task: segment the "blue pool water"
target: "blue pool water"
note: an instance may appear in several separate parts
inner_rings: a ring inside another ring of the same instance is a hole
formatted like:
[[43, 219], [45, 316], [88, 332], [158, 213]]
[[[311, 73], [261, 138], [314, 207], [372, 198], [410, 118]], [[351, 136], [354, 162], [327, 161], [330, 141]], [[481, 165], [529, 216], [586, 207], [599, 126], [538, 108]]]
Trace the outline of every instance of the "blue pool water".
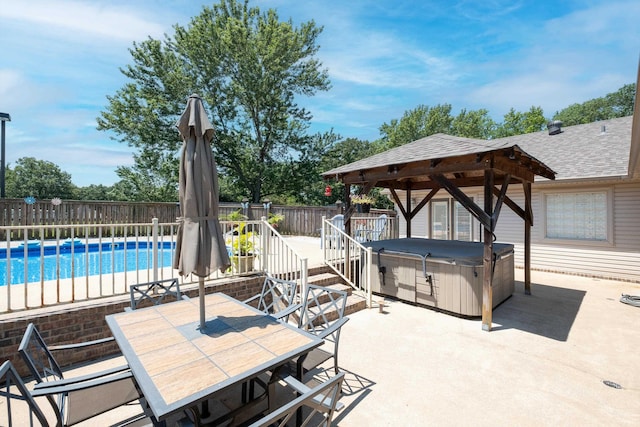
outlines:
[[[45, 256], [41, 257], [41, 246], [33, 242], [27, 245], [27, 260], [26, 265], [28, 282], [41, 282], [40, 264], [44, 263], [44, 280], [56, 280], [58, 268], [60, 279], [72, 278], [72, 263], [75, 278], [82, 278], [86, 276], [132, 271], [139, 269], [153, 268], [153, 260], [152, 243], [143, 242], [109, 243], [91, 243], [87, 245], [76, 240], [73, 245], [69, 242], [60, 246], [59, 255], [56, 255], [56, 246], [43, 246]], [[25, 269], [24, 246], [11, 249], [10, 263], [11, 284], [22, 284], [25, 280]], [[159, 243], [158, 256], [159, 268], [172, 266], [172, 242]], [[0, 251], [0, 287], [7, 284], [7, 249], [3, 247]]]

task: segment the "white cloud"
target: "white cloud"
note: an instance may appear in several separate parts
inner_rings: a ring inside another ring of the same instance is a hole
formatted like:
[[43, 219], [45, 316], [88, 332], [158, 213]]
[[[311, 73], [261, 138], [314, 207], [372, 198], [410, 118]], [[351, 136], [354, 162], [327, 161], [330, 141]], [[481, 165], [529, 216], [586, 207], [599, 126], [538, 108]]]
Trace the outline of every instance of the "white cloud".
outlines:
[[522, 7], [522, 1], [504, 0], [485, 0], [481, 1], [473, 0], [458, 0], [454, 6], [454, 10], [461, 16], [467, 19], [477, 21], [491, 21], [510, 14]]
[[0, 17], [29, 24], [37, 32], [44, 32], [56, 30], [57, 35], [63, 34], [71, 40], [77, 40], [87, 36], [99, 37], [111, 41], [115, 39], [124, 41], [141, 40], [150, 35], [156, 37], [162, 36], [164, 28], [156, 23], [147, 20], [139, 13], [128, 7], [120, 5], [114, 6], [108, 3], [85, 2], [70, 0], [58, 0], [54, 2], [47, 0], [28, 0], [30, 1], [13, 2], [5, 1], [0, 9]]
[[[484, 65], [482, 72], [493, 71], [495, 78], [470, 89], [466, 99], [474, 105], [487, 107], [494, 118], [501, 119], [511, 106], [519, 111], [526, 111], [532, 106], [542, 106], [546, 116], [552, 116], [555, 112], [575, 103], [581, 103], [614, 91], [625, 84], [634, 82], [637, 69], [637, 46], [627, 46], [630, 40], [640, 40], [640, 29], [630, 16], [640, 16], [640, 3], [618, 2], [584, 9], [550, 20], [528, 40], [524, 40], [525, 46], [505, 57]], [[611, 31], [614, 27], [621, 31]]]

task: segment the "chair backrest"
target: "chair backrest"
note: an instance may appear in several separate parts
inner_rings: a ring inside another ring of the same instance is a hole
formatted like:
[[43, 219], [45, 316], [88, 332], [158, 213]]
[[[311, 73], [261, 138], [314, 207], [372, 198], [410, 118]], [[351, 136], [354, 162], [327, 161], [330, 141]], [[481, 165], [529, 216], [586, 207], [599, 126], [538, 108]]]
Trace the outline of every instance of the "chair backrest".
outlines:
[[274, 425], [280, 427], [284, 427], [288, 425], [293, 425], [298, 408], [305, 407], [310, 408], [310, 411], [304, 415], [301, 425], [305, 426], [308, 425], [330, 427], [336, 408], [340, 394], [344, 376], [344, 372], [337, 375], [315, 387], [283, 406], [277, 409], [249, 426], [251, 427], [262, 427]]
[[344, 231], [344, 215], [342, 214], [338, 214], [334, 216], [333, 216], [330, 221], [335, 227], [342, 231]]
[[380, 240], [380, 238], [384, 231], [387, 223], [387, 216], [386, 214], [382, 214], [375, 220], [372, 234], [371, 239], [371, 240], [375, 241]]
[[268, 275], [265, 279], [257, 308], [262, 311], [269, 314], [275, 314], [288, 308], [294, 304], [297, 291], [297, 283], [269, 276]]
[[39, 383], [46, 381], [59, 380], [63, 379], [63, 374], [61, 368], [48, 348], [42, 337], [34, 324], [30, 323], [27, 328], [18, 348], [20, 354], [35, 380]]
[[166, 297], [170, 296], [175, 298], [175, 300], [180, 300], [181, 296], [178, 278], [168, 279], [132, 285], [130, 287], [130, 293], [131, 303], [130, 308], [133, 310], [137, 309], [141, 305], [158, 305], [162, 303]]
[[[324, 330], [331, 328], [333, 324], [339, 322], [344, 316], [348, 296], [347, 292], [333, 288], [309, 284], [307, 288], [302, 310], [299, 319], [299, 323], [298, 327], [316, 335], [322, 334]], [[337, 331], [324, 338], [335, 342], [336, 338], [336, 333], [339, 334], [339, 328]]]
[[[0, 425], [11, 427], [14, 426], [24, 426], [29, 421], [29, 426], [49, 426], [49, 423], [38, 405], [18, 374], [15, 368], [10, 361], [5, 361], [0, 367], [0, 412]], [[28, 409], [28, 420], [26, 415], [27, 411], [24, 409]], [[34, 420], [37, 421], [34, 425]]]

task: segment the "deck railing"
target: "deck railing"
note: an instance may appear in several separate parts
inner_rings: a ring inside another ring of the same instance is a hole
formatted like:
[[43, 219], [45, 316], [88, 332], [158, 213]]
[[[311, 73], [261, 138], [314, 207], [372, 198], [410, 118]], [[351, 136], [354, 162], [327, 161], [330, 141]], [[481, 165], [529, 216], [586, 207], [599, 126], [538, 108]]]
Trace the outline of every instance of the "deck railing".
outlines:
[[367, 307], [372, 308], [371, 276], [372, 249], [364, 247], [361, 243], [344, 232], [341, 228], [332, 223], [330, 219], [323, 218], [321, 234], [324, 262], [349, 285], [355, 290], [361, 292], [367, 298]]
[[[12, 226], [0, 227], [0, 232], [5, 238], [0, 244], [0, 312], [38, 308], [46, 306], [118, 295], [128, 294], [130, 284], [180, 277], [172, 265], [175, 254], [178, 223], [161, 223], [155, 218], [151, 223]], [[297, 281], [301, 286], [307, 282], [307, 261], [292, 249], [277, 231], [263, 220], [235, 222], [220, 221], [232, 266], [224, 272], [216, 271], [206, 280], [213, 280], [268, 271]], [[183, 284], [197, 283], [197, 277], [187, 276], [181, 278]], [[11, 236], [22, 236], [17, 241]]]

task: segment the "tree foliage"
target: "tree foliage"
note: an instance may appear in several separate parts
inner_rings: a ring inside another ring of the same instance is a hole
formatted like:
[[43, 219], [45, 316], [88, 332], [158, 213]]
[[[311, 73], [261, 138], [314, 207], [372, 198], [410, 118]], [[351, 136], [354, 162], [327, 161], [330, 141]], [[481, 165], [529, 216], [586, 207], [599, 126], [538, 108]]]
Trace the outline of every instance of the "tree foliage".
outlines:
[[[333, 145], [322, 159], [318, 169], [320, 173], [326, 171], [333, 169], [345, 164], [351, 163], [385, 150], [379, 141], [371, 143], [367, 141], [354, 138], [347, 138]], [[338, 181], [330, 181], [326, 182], [320, 182], [315, 192], [321, 196], [320, 202], [332, 204], [339, 200], [344, 202], [345, 197], [344, 192], [344, 186]], [[324, 190], [327, 184], [331, 187], [331, 196], [324, 196]]]
[[401, 119], [394, 119], [389, 123], [384, 123], [380, 128], [383, 143], [389, 148], [393, 148], [430, 135], [438, 133], [449, 133], [453, 119], [451, 116], [451, 104], [439, 104], [433, 107], [424, 105], [420, 105], [414, 109], [406, 111]]
[[311, 21], [295, 27], [291, 21], [281, 22], [273, 8], [262, 14], [257, 7], [248, 7], [248, 1], [223, 0], [212, 7], [205, 7], [185, 28], [176, 24], [174, 37], [166, 36], [164, 41], [149, 39], [130, 48], [133, 62], [121, 71], [130, 81], [113, 96], [108, 97], [109, 104], [98, 120], [99, 129], [114, 131], [119, 140], [137, 148], [134, 167], [117, 169], [124, 187], [129, 186], [127, 196], [150, 200], [176, 200], [178, 162], [177, 157], [181, 144], [174, 125], [190, 93], [200, 93], [215, 129], [213, 148], [225, 190], [234, 192], [235, 197], [245, 196], [257, 203], [265, 194], [286, 195], [288, 190], [280, 191], [281, 184], [291, 178], [291, 171], [309, 158], [310, 147], [315, 147], [314, 157], [322, 156], [324, 145], [321, 141], [332, 136], [309, 137], [306, 133], [311, 114], [297, 104], [298, 97], [314, 95], [318, 91], [329, 89], [328, 75], [314, 55], [318, 52], [317, 38], [323, 29]]
[[488, 139], [494, 135], [496, 126], [495, 122], [490, 117], [486, 109], [468, 111], [464, 108], [455, 118], [451, 114], [452, 108], [450, 104], [439, 104], [434, 107], [420, 105], [412, 110], [406, 111], [401, 119], [393, 119], [389, 124], [385, 123], [380, 128], [382, 142], [388, 149], [438, 133], [442, 133], [457, 136]]
[[38, 160], [32, 157], [24, 157], [17, 160], [14, 168], [8, 167], [6, 171], [6, 193], [7, 197], [16, 198], [23, 198], [31, 195], [37, 199], [49, 199], [56, 198], [69, 199], [73, 197], [74, 193], [74, 186], [72, 182], [70, 174], [61, 170], [57, 165], [49, 161], [42, 160]]
[[118, 199], [113, 192], [113, 187], [103, 185], [99, 184], [99, 185], [92, 184], [84, 187], [78, 187], [75, 189], [73, 198], [77, 200], [97, 201], [112, 200], [124, 200], [122, 199]]
[[460, 113], [452, 121], [450, 131], [452, 135], [470, 138], [483, 139], [489, 139], [494, 135], [496, 124], [490, 116], [488, 110], [484, 109], [467, 111], [466, 109], [462, 109]]
[[516, 111], [512, 108], [505, 114], [503, 123], [498, 125], [493, 135], [496, 138], [506, 137], [516, 135], [541, 131], [544, 129], [548, 121], [544, 116], [543, 109], [539, 107], [532, 106], [528, 112], [520, 112]]
[[628, 84], [623, 86], [615, 92], [610, 93], [603, 97], [595, 98], [587, 101], [581, 104], [573, 104], [558, 112], [554, 115], [553, 119], [562, 121], [564, 126], [569, 126], [590, 123], [600, 120], [629, 116], [633, 114], [636, 84]]

